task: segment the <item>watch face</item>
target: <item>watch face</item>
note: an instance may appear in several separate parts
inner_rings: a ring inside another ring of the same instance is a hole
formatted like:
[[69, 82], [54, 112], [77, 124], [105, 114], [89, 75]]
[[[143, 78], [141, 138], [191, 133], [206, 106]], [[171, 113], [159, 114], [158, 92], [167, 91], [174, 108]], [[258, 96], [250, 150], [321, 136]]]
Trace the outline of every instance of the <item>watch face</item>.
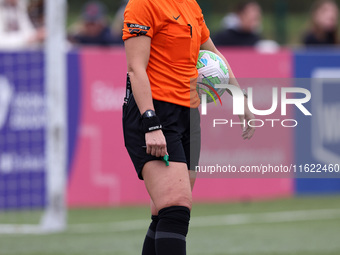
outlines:
[[146, 112], [147, 116], [148, 118], [149, 116], [149, 118], [153, 116], [153, 112], [152, 111], [148, 111]]
[[144, 118], [151, 118], [157, 115], [155, 113], [153, 110], [148, 110], [141, 116]]

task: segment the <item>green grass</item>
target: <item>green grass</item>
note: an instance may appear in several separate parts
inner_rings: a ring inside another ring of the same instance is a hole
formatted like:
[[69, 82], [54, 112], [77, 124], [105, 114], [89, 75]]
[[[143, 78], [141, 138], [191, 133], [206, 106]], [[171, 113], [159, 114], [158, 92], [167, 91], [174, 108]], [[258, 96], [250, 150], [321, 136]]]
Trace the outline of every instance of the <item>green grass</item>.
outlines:
[[[340, 196], [331, 197], [306, 197], [260, 202], [217, 204], [198, 204], [194, 205], [190, 230], [187, 240], [188, 254], [203, 255], [220, 255], [224, 254], [243, 255], [336, 255], [340, 254]], [[95, 254], [110, 255], [125, 255], [140, 254], [142, 242], [148, 225], [149, 211], [148, 207], [125, 207], [120, 208], [74, 209], [69, 211], [69, 228], [65, 233], [46, 235], [0, 235], [0, 255], [91, 255]], [[19, 215], [3, 213], [0, 216], [0, 223], [5, 223], [11, 221]], [[33, 222], [37, 219], [38, 212], [27, 215], [28, 221]]]

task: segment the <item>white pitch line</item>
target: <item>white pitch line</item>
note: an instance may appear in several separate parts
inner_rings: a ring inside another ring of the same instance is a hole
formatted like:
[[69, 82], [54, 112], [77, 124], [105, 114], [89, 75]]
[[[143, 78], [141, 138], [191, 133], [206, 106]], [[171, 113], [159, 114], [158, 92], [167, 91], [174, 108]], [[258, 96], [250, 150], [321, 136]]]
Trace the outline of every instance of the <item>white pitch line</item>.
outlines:
[[195, 217], [192, 221], [192, 227], [204, 227], [217, 226], [254, 224], [291, 222], [304, 221], [322, 220], [335, 219], [340, 219], [340, 209], [324, 209], [322, 210], [314, 210], [292, 211], [275, 212], [267, 213], [241, 214], [228, 215]]
[[[190, 228], [205, 227], [223, 226], [255, 224], [281, 223], [286, 222], [295, 222], [304, 221], [323, 220], [340, 219], [340, 209], [323, 209], [319, 210], [311, 210], [289, 211], [245, 214], [234, 214], [224, 215], [208, 216], [192, 217], [190, 224]], [[88, 234], [99, 233], [127, 232], [141, 230], [145, 230], [150, 223], [150, 220], [132, 220], [130, 221], [126, 221], [106, 223], [70, 224], [67, 229], [67, 233]], [[29, 233], [36, 234], [44, 234], [37, 229], [39, 226], [28, 225], [0, 224], [0, 234], [25, 234]]]
[[42, 230], [39, 225], [20, 224], [0, 224], [0, 234], [42, 234]]
[[[264, 213], [244, 214], [216, 215], [217, 216], [210, 216], [192, 217], [190, 224], [190, 228], [219, 226], [238, 225], [255, 224], [272, 223], [293, 222], [304, 221], [323, 220], [340, 219], [340, 209], [324, 209], [320, 210], [311, 210], [289, 211]], [[126, 221], [113, 223], [91, 224], [75, 224], [69, 225], [67, 232], [72, 233], [81, 233], [106, 232], [104, 231], [113, 232], [125, 232], [143, 230], [150, 224], [150, 220], [134, 220], [130, 221]]]

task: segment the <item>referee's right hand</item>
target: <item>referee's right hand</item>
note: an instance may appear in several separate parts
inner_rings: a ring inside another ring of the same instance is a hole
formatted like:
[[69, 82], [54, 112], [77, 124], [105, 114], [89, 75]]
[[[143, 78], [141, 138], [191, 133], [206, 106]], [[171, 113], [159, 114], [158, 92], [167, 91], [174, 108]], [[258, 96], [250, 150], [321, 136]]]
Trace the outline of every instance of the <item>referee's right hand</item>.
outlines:
[[150, 132], [145, 134], [146, 148], [146, 150], [147, 154], [151, 154], [153, 156], [159, 157], [163, 157], [168, 154], [167, 151], [166, 140], [162, 131], [163, 130], [155, 130], [157, 131]]

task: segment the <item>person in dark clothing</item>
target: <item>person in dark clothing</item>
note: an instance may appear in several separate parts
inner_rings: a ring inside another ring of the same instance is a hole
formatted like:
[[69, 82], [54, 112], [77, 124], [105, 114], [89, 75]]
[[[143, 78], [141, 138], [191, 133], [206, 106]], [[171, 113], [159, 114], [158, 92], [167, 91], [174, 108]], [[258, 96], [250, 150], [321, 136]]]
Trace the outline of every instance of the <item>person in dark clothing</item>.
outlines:
[[87, 27], [86, 29], [86, 33], [82, 33], [74, 36], [72, 41], [76, 44], [87, 45], [91, 45], [108, 46], [113, 44], [116, 43], [113, 37], [112, 36], [110, 29], [108, 26], [103, 26], [100, 24], [87, 22], [85, 26]]
[[235, 46], [253, 46], [258, 42], [262, 39], [261, 38], [258, 34], [251, 32], [244, 31], [237, 29], [228, 29], [224, 31], [221, 31], [215, 35], [214, 40], [215, 42], [216, 40], [216, 45]]
[[80, 45], [86, 45], [109, 46], [118, 43], [122, 43], [121, 39], [113, 37], [110, 27], [106, 19], [106, 9], [101, 3], [97, 2], [90, 2], [85, 5], [82, 15], [82, 21], [78, 30], [78, 32], [70, 35], [69, 39], [72, 43]]
[[227, 46], [254, 46], [262, 39], [258, 31], [261, 24], [262, 17], [260, 5], [255, 1], [244, 1], [238, 5], [236, 9], [236, 13], [238, 20], [237, 24], [231, 27], [223, 29], [216, 34], [213, 39], [216, 45]]
[[335, 1], [331, 0], [320, 0], [316, 2], [312, 5], [311, 18], [311, 23], [309, 31], [304, 35], [303, 42], [306, 46], [319, 45], [319, 46], [324, 45], [334, 45], [338, 43], [337, 33], [338, 31], [338, 24], [339, 10], [337, 5]]

